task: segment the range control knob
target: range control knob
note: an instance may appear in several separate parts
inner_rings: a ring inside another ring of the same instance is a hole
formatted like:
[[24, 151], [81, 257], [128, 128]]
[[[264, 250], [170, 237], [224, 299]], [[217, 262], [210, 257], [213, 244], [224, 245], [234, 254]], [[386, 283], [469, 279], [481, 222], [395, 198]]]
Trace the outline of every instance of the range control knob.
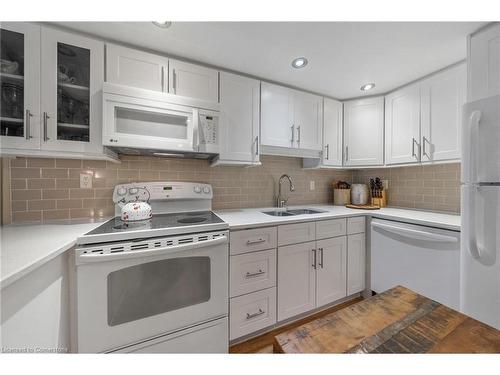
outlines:
[[201, 193], [202, 190], [200, 186], [198, 185], [197, 184], [194, 188], [194, 192], [197, 193]]
[[130, 195], [134, 195], [138, 193], [138, 188], [129, 188], [128, 192], [129, 192]]
[[126, 195], [127, 191], [127, 189], [123, 187], [119, 187], [121, 188], [118, 188], [117, 193], [119, 196], [123, 196]]
[[206, 186], [203, 188], [203, 192], [206, 194], [209, 194], [210, 192], [210, 187]]

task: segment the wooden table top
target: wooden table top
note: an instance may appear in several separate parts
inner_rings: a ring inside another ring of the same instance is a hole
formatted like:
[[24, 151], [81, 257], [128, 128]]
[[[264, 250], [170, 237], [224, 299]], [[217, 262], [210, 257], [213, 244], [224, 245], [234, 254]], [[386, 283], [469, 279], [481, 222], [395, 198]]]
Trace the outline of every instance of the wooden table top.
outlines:
[[278, 335], [274, 339], [273, 352], [278, 353], [500, 353], [500, 331], [403, 287], [399, 286], [385, 292]]

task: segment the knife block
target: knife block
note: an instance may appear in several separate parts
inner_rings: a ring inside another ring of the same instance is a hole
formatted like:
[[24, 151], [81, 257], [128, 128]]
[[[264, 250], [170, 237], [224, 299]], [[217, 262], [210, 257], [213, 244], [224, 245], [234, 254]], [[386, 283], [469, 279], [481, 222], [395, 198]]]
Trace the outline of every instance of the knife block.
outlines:
[[380, 207], [386, 207], [387, 205], [387, 189], [383, 189], [381, 192], [381, 197], [372, 197], [371, 199], [371, 203], [372, 205], [376, 205]]

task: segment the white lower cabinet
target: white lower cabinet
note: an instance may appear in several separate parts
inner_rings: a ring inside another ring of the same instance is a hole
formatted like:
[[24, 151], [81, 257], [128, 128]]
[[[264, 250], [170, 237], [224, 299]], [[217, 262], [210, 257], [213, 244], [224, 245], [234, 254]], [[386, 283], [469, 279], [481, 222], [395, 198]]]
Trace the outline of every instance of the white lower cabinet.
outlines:
[[305, 243], [285, 246], [278, 248], [278, 320], [281, 321], [315, 308], [315, 285], [316, 267], [315, 263], [316, 253], [316, 245], [314, 241]]
[[349, 235], [347, 238], [347, 295], [351, 295], [363, 291], [365, 287], [365, 268], [366, 270], [365, 261], [365, 233], [358, 233], [360, 234]]
[[364, 290], [365, 280], [365, 217], [355, 217], [315, 221], [231, 232], [230, 253], [230, 340], [234, 340], [324, 306], [328, 305]]
[[233, 297], [244, 294], [275, 286], [276, 282], [276, 249], [272, 249], [265, 251], [260, 251], [253, 253], [238, 255], [230, 257], [230, 297]]
[[230, 299], [229, 315], [230, 313], [230, 341], [237, 338], [251, 333], [267, 327], [276, 323], [276, 288], [271, 288]]
[[346, 261], [347, 243], [346, 236], [331, 238], [317, 241], [316, 243], [318, 254], [316, 281], [316, 307], [320, 307], [329, 304], [346, 296]]

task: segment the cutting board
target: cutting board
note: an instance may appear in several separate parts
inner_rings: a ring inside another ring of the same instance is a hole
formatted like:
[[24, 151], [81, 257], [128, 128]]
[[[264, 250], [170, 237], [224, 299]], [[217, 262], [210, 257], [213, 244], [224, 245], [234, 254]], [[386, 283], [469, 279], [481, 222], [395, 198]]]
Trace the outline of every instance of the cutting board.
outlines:
[[380, 207], [376, 205], [361, 205], [349, 204], [345, 206], [348, 208], [356, 209], [373, 210], [380, 209]]

